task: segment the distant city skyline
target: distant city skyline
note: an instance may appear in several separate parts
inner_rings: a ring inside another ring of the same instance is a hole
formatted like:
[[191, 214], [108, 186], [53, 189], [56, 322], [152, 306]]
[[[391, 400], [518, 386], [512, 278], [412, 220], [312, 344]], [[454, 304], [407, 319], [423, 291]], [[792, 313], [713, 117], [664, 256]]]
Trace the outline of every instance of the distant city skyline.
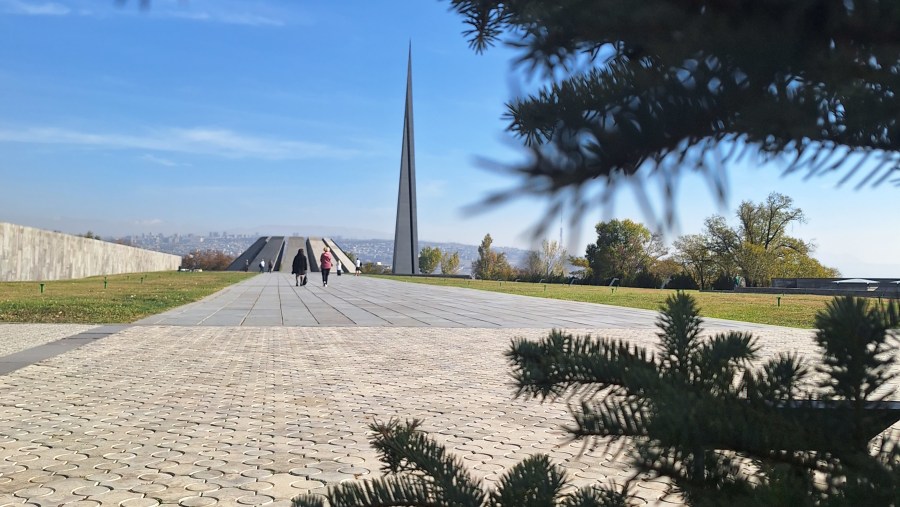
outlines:
[[[527, 197], [474, 215], [465, 210], [493, 192], [518, 184], [516, 176], [489, 168], [512, 165], [528, 156], [506, 130], [505, 103], [542, 83], [512, 64], [518, 53], [502, 45], [478, 55], [468, 47], [461, 18], [448, 11], [449, 3], [436, 0], [313, 2], [270, 0], [243, 2], [228, 0], [154, 1], [148, 10], [110, 0], [0, 0], [0, 170], [0, 221], [76, 234], [91, 231], [108, 237], [145, 232], [180, 233], [226, 230], [279, 234], [302, 233], [391, 239], [395, 223], [408, 47], [412, 42], [419, 238], [476, 244], [489, 232], [497, 245], [536, 249], [542, 239], [559, 239], [558, 221], [540, 237], [530, 236], [530, 228], [547, 215], [547, 200]], [[806, 182], [801, 174], [781, 176], [783, 166], [758, 164], [750, 155], [722, 170], [729, 183], [722, 203], [707, 180], [685, 168], [673, 196], [678, 221], [665, 232], [668, 245], [677, 235], [701, 232], [706, 217], [719, 213], [735, 224], [734, 212], [742, 200], [761, 201], [773, 190], [792, 197], [809, 219], [788, 232], [818, 245], [814, 256], [847, 276], [900, 277], [900, 238], [889, 229], [900, 214], [900, 188], [889, 183], [860, 190], [838, 185], [841, 175], [829, 174]], [[626, 184], [607, 206], [598, 201], [576, 218], [570, 208], [563, 211], [565, 247], [574, 255], [582, 255], [598, 220], [628, 218], [650, 225], [659, 220], [664, 197], [658, 181], [645, 174], [636, 182], [646, 189], [652, 216]]]

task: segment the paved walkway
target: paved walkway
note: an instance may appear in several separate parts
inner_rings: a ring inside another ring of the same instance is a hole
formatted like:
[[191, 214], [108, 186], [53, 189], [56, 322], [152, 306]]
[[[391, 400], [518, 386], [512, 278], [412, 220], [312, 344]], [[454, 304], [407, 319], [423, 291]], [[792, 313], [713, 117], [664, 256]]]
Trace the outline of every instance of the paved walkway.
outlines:
[[[328, 484], [378, 476], [380, 465], [367, 442], [367, 424], [393, 417], [424, 419], [424, 428], [465, 461], [471, 472], [492, 485], [513, 463], [540, 451], [565, 467], [575, 486], [623, 480], [631, 474], [622, 458], [600, 448], [583, 452], [582, 444], [568, 442], [560, 427], [570, 421], [564, 404], [513, 399], [504, 352], [514, 337], [539, 338], [552, 326], [626, 339], [652, 347], [656, 340], [652, 312], [401, 283], [363, 277], [334, 279], [326, 290], [315, 284], [296, 289], [285, 274], [259, 275], [202, 301], [158, 316], [0, 376], [0, 505], [150, 506], [159, 505], [288, 505], [296, 494], [323, 492]], [[813, 349], [810, 332], [765, 326], [739, 325], [759, 335], [765, 355], [794, 349], [809, 354]], [[678, 497], [661, 498], [666, 484], [655, 480], [639, 482], [634, 492], [649, 505], [679, 504]], [[27, 332], [28, 327], [0, 326], [0, 337]], [[735, 322], [715, 321], [713, 328], [734, 328]], [[98, 333], [98, 329], [78, 329], [84, 334]]]
[[[325, 326], [491, 328], [654, 328], [658, 312], [586, 303], [520, 296], [468, 289], [399, 282], [372, 277], [330, 276], [329, 287], [322, 287], [319, 274], [311, 274], [307, 286], [296, 287], [292, 276], [279, 273], [265, 273], [233, 286], [203, 300], [139, 321], [138, 325], [217, 326]], [[718, 319], [707, 319], [709, 325], [719, 328], [768, 329], [773, 327]]]

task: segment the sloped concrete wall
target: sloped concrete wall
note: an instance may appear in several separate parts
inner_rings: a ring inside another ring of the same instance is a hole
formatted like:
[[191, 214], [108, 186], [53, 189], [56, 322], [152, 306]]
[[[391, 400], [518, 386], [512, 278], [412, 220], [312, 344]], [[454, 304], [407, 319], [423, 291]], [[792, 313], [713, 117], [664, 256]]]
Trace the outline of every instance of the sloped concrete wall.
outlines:
[[322, 238], [318, 237], [307, 237], [307, 253], [310, 263], [310, 271], [315, 272], [320, 272], [320, 267], [319, 260], [324, 250], [325, 244]]
[[293, 260], [300, 248], [304, 248], [304, 254], [308, 257], [308, 252], [306, 252], [306, 237], [291, 236], [286, 238], [283, 258], [280, 266], [278, 266], [279, 271], [290, 273], [292, 269]]
[[268, 236], [265, 244], [251, 262], [250, 267], [251, 271], [256, 270], [258, 273], [260, 261], [264, 260], [265, 262], [266, 270], [269, 271], [271, 266], [275, 263], [283, 247], [284, 241], [284, 236]]
[[267, 243], [267, 237], [260, 237], [254, 244], [234, 260], [227, 269], [229, 271], [243, 271], [246, 265], [248, 271], [258, 269], [258, 266], [253, 266], [253, 260]]
[[337, 260], [340, 260], [343, 265], [343, 273], [355, 273], [355, 265], [344, 251], [330, 238], [323, 238], [323, 240], [327, 246], [331, 249], [334, 256]]
[[179, 256], [60, 233], [0, 222], [0, 281], [32, 281], [72, 279], [100, 275], [175, 270], [180, 266], [181, 260]]

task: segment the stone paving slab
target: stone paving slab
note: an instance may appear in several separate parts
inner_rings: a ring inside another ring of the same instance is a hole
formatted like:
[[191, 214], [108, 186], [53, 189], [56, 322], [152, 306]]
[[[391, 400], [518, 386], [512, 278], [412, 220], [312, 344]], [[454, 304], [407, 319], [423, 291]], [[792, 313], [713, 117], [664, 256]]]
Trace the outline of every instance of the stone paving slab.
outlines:
[[[367, 424], [394, 417], [423, 419], [425, 429], [468, 463], [473, 474], [493, 484], [504, 471], [532, 453], [543, 452], [566, 468], [577, 486], [624, 479], [631, 474], [623, 460], [601, 448], [584, 450], [581, 444], [568, 442], [560, 427], [569, 422], [564, 404], [514, 400], [503, 353], [513, 337], [540, 338], [547, 330], [525, 329], [262, 327], [207, 327], [137, 326], [0, 377], [0, 505], [261, 505], [286, 506], [296, 494], [323, 492], [325, 485], [379, 475], [379, 464], [367, 441]], [[756, 332], [767, 356], [786, 350], [814, 351], [811, 331], [771, 329]], [[595, 334], [628, 339], [647, 346], [656, 344], [655, 329], [600, 329]], [[679, 504], [678, 498], [662, 498], [664, 483], [644, 480], [635, 491], [649, 505]]]
[[[658, 312], [646, 310], [498, 293], [462, 288], [433, 286], [395, 281], [376, 277], [330, 276], [328, 288], [322, 287], [320, 275], [311, 272], [308, 286], [296, 287], [292, 276], [285, 273], [263, 273], [225, 289], [200, 301], [138, 321], [136, 325], [219, 326], [321, 326], [408, 327], [545, 328], [636, 328], [655, 329]], [[737, 329], [778, 329], [777, 327], [717, 319], [706, 319], [710, 324], [719, 327]]]

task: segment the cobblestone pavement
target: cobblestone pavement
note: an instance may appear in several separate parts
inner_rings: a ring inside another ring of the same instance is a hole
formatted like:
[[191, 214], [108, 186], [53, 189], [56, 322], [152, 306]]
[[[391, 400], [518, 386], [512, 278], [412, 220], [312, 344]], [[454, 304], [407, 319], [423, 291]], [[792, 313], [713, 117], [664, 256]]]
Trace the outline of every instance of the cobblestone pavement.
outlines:
[[[566, 468], [575, 485], [624, 480], [630, 473], [622, 459], [598, 449], [585, 451], [580, 443], [568, 442], [559, 427], [569, 421], [564, 404], [514, 399], [503, 354], [513, 337], [539, 338], [548, 332], [542, 329], [222, 327], [136, 326], [0, 377], [0, 505], [78, 506], [229, 505], [287, 506], [296, 494], [322, 492], [328, 483], [379, 476], [379, 464], [367, 441], [367, 424], [394, 417], [423, 419], [425, 429], [465, 461], [472, 473], [491, 483], [507, 468], [533, 453], [544, 452]], [[771, 328], [756, 331], [768, 355], [781, 350], [813, 350], [810, 331]], [[679, 504], [678, 498], [662, 498], [665, 483], [643, 480], [633, 491], [650, 505]], [[596, 335], [619, 337], [650, 346], [656, 342], [655, 329], [601, 329]]]

